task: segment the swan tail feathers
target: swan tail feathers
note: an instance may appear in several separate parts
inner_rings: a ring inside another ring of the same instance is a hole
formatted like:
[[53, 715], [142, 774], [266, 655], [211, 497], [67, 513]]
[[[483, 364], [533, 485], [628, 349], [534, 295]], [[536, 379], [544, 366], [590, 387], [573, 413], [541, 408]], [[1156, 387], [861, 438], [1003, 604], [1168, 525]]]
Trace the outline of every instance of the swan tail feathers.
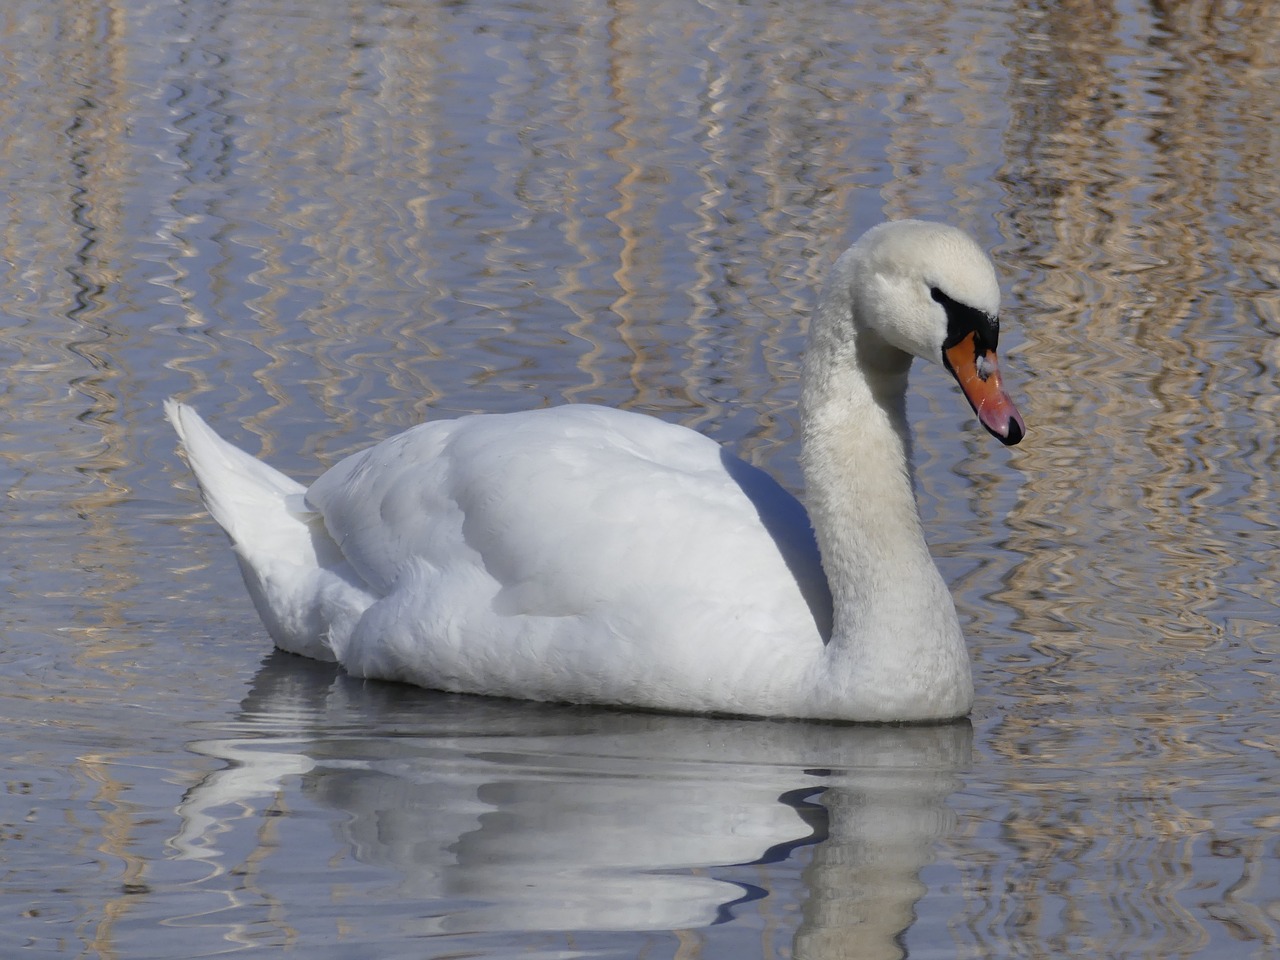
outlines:
[[191, 468], [197, 479], [204, 502], [211, 515], [236, 545], [249, 543], [256, 537], [268, 537], [277, 542], [280, 535], [298, 537], [300, 520], [289, 507], [300, 505], [306, 487], [223, 439], [190, 407], [170, 399], [165, 401], [165, 413], [177, 433]]
[[176, 431], [208, 511], [230, 539], [254, 605], [277, 647], [317, 659], [333, 660], [361, 614], [375, 598], [345, 560], [325, 527], [323, 518], [305, 503], [306, 487], [222, 438], [190, 407], [171, 399], [165, 401], [165, 414]]

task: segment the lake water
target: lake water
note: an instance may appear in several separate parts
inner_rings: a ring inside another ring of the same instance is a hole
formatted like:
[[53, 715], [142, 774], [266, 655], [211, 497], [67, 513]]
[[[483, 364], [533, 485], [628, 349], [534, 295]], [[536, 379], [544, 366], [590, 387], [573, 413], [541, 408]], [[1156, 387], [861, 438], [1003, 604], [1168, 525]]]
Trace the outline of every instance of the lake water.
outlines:
[[[0, 523], [2, 527], [0, 938], [29, 957], [580, 958], [1269, 958], [1280, 952], [1280, 174], [1280, 8], [1268, 3], [753, 0], [384, 0], [13, 0], [0, 14], [0, 346]], [[798, 490], [796, 397], [806, 313], [828, 260], [872, 222], [905, 215], [954, 221], [994, 252], [1006, 291], [1004, 369], [1031, 433], [1008, 451], [980, 432], [953, 384], [934, 368], [913, 375], [920, 507], [970, 640], [978, 698], [970, 723], [903, 730], [670, 717], [459, 697], [347, 678], [333, 668], [270, 651], [221, 534], [205, 517], [158, 405], [169, 394], [194, 403], [221, 431], [299, 478], [425, 417], [600, 401], [705, 430]]]

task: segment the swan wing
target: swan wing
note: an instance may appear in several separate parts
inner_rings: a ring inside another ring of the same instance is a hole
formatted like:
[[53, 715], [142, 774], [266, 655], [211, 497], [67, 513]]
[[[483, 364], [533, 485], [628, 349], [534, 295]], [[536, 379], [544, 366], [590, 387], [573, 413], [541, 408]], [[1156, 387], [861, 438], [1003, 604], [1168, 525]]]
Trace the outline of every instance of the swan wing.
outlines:
[[352, 569], [384, 599], [370, 608], [339, 657], [352, 672], [475, 692], [708, 709], [705, 690], [688, 692], [686, 704], [654, 702], [697, 676], [742, 670], [756, 645], [767, 644], [774, 659], [802, 640], [819, 650], [825, 582], [803, 507], [766, 475], [724, 452], [717, 443], [693, 431], [645, 416], [585, 405], [422, 424], [339, 463], [315, 482], [305, 495]]

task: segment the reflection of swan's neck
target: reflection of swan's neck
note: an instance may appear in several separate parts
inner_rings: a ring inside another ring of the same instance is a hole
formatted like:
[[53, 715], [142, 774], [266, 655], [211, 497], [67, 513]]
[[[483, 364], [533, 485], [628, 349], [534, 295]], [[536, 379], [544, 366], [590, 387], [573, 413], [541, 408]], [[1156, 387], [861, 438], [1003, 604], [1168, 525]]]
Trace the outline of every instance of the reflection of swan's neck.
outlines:
[[807, 892], [791, 955], [797, 960], [901, 960], [908, 955], [902, 941], [917, 917], [920, 899], [928, 891], [920, 872], [935, 859], [938, 840], [954, 832], [956, 818], [946, 800], [961, 784], [959, 773], [971, 761], [972, 729], [967, 720], [959, 723], [901, 728], [869, 728], [862, 732], [856, 764], [832, 775], [818, 801], [827, 811], [827, 836], [815, 848], [802, 876]]
[[905, 398], [910, 357], [867, 330], [856, 331], [848, 304], [832, 303], [828, 292], [814, 317], [802, 394], [803, 454], [807, 503], [833, 599], [833, 634], [818, 687], [847, 702], [867, 701], [887, 711], [891, 703], [927, 704], [944, 717], [964, 712], [972, 696], [970, 670], [952, 599], [933, 561], [924, 538], [913, 491]]

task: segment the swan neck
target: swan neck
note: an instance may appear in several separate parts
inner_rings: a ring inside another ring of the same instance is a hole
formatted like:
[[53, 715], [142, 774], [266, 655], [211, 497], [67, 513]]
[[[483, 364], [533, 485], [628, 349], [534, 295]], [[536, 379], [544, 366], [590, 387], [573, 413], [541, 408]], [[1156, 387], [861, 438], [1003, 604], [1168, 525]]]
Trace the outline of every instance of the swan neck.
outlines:
[[923, 534], [913, 487], [910, 437], [905, 418], [906, 371], [898, 374], [844, 378], [844, 389], [827, 398], [807, 392], [802, 458], [808, 506], [834, 599], [833, 638], [865, 637], [880, 607], [893, 609], [921, 588], [931, 596], [940, 579]]
[[856, 703], [869, 719], [908, 715], [950, 717], [966, 713], [972, 701], [972, 677], [954, 604], [927, 547], [913, 490], [910, 433], [906, 419], [906, 389], [911, 358], [858, 325], [851, 302], [834, 301], [829, 291], [816, 311], [807, 354], [801, 402], [804, 427], [802, 460], [808, 506], [833, 601], [832, 636], [813, 682], [816, 695], [846, 704]]
[[907, 583], [938, 578], [924, 539], [913, 489], [910, 430], [906, 418], [906, 395], [911, 358], [860, 324], [847, 285], [833, 282], [824, 292], [813, 320], [805, 363], [800, 414], [804, 427], [802, 458], [808, 504], [835, 603], [835, 635], [852, 633], [857, 625], [840, 622], [842, 614], [861, 617], [884, 596], [880, 580], [886, 575], [909, 578]]

